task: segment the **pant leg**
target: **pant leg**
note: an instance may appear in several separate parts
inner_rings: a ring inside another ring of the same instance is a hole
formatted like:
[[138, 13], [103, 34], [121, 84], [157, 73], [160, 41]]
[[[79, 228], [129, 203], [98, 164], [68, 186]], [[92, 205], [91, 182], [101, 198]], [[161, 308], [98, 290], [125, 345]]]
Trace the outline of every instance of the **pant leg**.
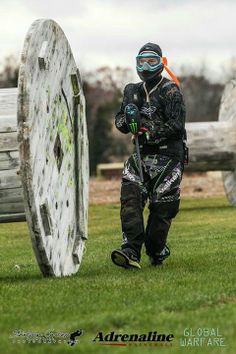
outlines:
[[171, 225], [172, 219], [177, 215], [179, 208], [179, 204], [180, 200], [175, 201], [162, 203], [150, 203], [149, 207], [150, 213], [148, 219], [146, 231], [145, 245], [146, 249], [146, 253], [150, 256], [160, 253], [166, 245], [168, 233]]
[[120, 213], [122, 233], [123, 237], [123, 241], [122, 248], [130, 248], [134, 250], [137, 254], [138, 258], [140, 258], [141, 249], [144, 242], [144, 231], [143, 210], [146, 202], [147, 196], [147, 192], [145, 186], [141, 183], [139, 173], [137, 162], [137, 158], [136, 154], [132, 154], [129, 159], [125, 163], [121, 187], [121, 199], [120, 197], [121, 204]]
[[[179, 210], [180, 198], [180, 183], [182, 178], [183, 168], [183, 164], [179, 162], [166, 158], [162, 158], [157, 163], [157, 169], [162, 171], [154, 177], [151, 184], [149, 214], [146, 231], [145, 242], [146, 251], [149, 256], [153, 256], [160, 253], [164, 248], [166, 244], [168, 235], [172, 220], [177, 214]], [[161, 164], [164, 169], [159, 169]]]
[[139, 259], [142, 245], [144, 241], [144, 229], [143, 214], [144, 202], [141, 191], [138, 185], [134, 183], [123, 180], [121, 190], [121, 208], [120, 212], [122, 232], [123, 236], [123, 241], [122, 248], [130, 248], [136, 251]]

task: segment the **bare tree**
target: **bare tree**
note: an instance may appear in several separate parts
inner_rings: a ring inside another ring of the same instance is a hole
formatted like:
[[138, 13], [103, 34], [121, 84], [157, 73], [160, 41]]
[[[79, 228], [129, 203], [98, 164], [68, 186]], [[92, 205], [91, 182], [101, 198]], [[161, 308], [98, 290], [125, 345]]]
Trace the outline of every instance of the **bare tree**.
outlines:
[[6, 57], [3, 62], [3, 68], [0, 74], [0, 88], [16, 87], [17, 85], [18, 78], [19, 66], [17, 58], [15, 55], [10, 55]]
[[186, 105], [186, 110], [187, 114], [186, 119], [187, 122], [208, 121], [217, 121], [221, 97], [223, 91], [224, 85], [220, 83], [212, 83], [204, 76], [189, 75], [181, 78], [182, 90], [183, 91]]

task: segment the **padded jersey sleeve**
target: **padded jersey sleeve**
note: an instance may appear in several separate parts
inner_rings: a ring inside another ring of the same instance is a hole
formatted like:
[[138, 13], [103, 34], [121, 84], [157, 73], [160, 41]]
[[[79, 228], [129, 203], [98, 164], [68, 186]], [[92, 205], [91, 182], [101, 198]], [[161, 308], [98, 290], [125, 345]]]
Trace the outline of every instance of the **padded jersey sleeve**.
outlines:
[[120, 109], [116, 115], [115, 118], [115, 125], [118, 130], [125, 134], [129, 133], [129, 130], [125, 121], [125, 116], [124, 112], [126, 105], [130, 103], [134, 103], [139, 106], [139, 97], [137, 84], [133, 84], [131, 83], [127, 85], [126, 85], [124, 90], [123, 97], [123, 98]]

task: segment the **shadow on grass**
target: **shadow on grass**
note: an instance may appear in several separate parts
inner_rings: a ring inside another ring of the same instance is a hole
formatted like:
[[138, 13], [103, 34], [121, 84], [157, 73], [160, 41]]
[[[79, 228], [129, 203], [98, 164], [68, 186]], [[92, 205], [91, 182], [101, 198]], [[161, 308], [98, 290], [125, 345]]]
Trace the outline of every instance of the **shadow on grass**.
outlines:
[[40, 274], [25, 274], [27, 273], [19, 275], [15, 275], [9, 276], [10, 275], [4, 276], [0, 276], [0, 283], [5, 284], [9, 284], [27, 282], [31, 282], [32, 280], [36, 281], [40, 281], [43, 279], [49, 279], [42, 276], [44, 275]]
[[181, 211], [186, 211], [203, 210], [209, 210], [216, 209], [231, 210], [235, 209], [236, 212], [236, 208], [230, 205], [210, 205], [202, 207], [201, 205], [197, 205], [195, 206], [181, 206]]

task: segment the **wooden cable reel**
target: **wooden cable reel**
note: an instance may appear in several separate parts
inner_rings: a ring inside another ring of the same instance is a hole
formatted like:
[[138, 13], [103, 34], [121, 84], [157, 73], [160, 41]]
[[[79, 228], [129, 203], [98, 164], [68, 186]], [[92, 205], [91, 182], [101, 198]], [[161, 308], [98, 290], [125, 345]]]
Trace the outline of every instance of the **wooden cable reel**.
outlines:
[[37, 20], [31, 26], [25, 39], [19, 72], [18, 89], [17, 119], [18, 123], [18, 138], [20, 158], [20, 173], [24, 196], [25, 211], [34, 250], [40, 269], [45, 276], [51, 275], [60, 276], [70, 275], [78, 271], [82, 258], [84, 246], [84, 242], [87, 238], [88, 190], [89, 171], [88, 160], [88, 144], [85, 113], [85, 103], [80, 76], [68, 41], [60, 27], [53, 20]]

